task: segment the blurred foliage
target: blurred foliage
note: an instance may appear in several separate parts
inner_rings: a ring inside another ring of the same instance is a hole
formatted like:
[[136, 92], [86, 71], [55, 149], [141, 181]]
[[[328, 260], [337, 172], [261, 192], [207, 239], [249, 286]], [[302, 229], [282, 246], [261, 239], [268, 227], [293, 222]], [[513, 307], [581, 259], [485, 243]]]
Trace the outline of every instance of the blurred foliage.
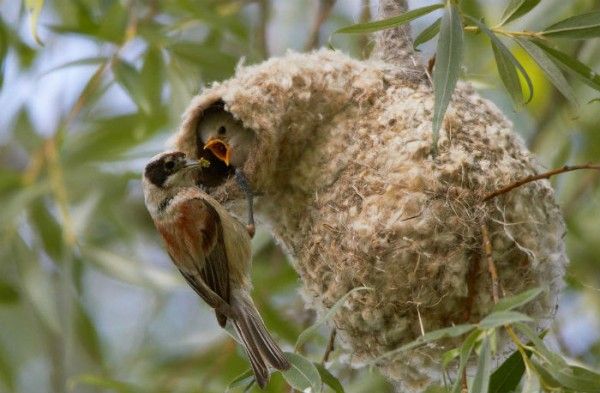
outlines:
[[[317, 13], [317, 1], [169, 0], [40, 0], [0, 3], [0, 162], [0, 392], [221, 392], [247, 369], [247, 362], [233, 340], [219, 330], [212, 314], [174, 272], [143, 205], [139, 179], [144, 161], [162, 149], [190, 98], [204, 85], [230, 77], [241, 58], [248, 65], [289, 48], [304, 48]], [[530, 77], [536, 93], [533, 102], [516, 112], [503, 89], [485, 33], [465, 35], [462, 77], [473, 81], [483, 94], [496, 102], [510, 117], [546, 167], [600, 160], [598, 95], [575, 73], [564, 74], [580, 106], [571, 105], [539, 62], [529, 60], [532, 48], [509, 46]], [[548, 336], [572, 360], [600, 366], [600, 193], [600, 173], [580, 172], [553, 179], [568, 226], [567, 245], [571, 260], [562, 307]], [[269, 327], [287, 349], [292, 350], [301, 332], [315, 322], [297, 295], [298, 279], [284, 255], [263, 232], [255, 238], [254, 297]], [[373, 369], [352, 370], [340, 363], [334, 350], [326, 369], [319, 364], [330, 332], [319, 323], [320, 328], [310, 328], [299, 350], [314, 366], [327, 390], [339, 391], [338, 378], [347, 392], [387, 392], [393, 388]], [[545, 0], [511, 24], [538, 31], [555, 22], [600, 8], [598, 0]], [[569, 40], [556, 35], [553, 48], [576, 58], [597, 71], [600, 67], [599, 39]], [[357, 21], [366, 2], [340, 0], [321, 27], [321, 45], [336, 30]], [[507, 2], [463, 0], [460, 9], [477, 20], [498, 20]], [[488, 352], [493, 326], [485, 325], [471, 331], [464, 351]], [[368, 54], [369, 42], [337, 35], [330, 38], [331, 44], [358, 57]], [[551, 370], [557, 361], [534, 341], [538, 355], [528, 366]], [[432, 56], [439, 21], [422, 37], [424, 57]], [[441, 10], [414, 22], [416, 36], [442, 17]], [[289, 389], [281, 374], [274, 374], [267, 392], [280, 392]], [[479, 366], [486, 376], [492, 372], [485, 355]], [[298, 365], [313, 370], [300, 359]], [[572, 373], [586, 373], [577, 367]]]

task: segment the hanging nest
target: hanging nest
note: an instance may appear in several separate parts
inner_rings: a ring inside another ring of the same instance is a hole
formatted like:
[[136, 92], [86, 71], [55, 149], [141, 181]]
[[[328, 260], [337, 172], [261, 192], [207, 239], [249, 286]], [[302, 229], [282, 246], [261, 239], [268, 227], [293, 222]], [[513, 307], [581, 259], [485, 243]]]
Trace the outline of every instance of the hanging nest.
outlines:
[[[322, 313], [353, 288], [364, 286], [374, 289], [353, 292], [333, 320], [354, 365], [367, 362], [420, 336], [422, 327], [426, 332], [462, 323], [478, 321], [492, 309], [491, 283], [482, 246], [481, 225], [488, 226], [501, 289], [507, 297], [539, 285], [547, 290], [522, 310], [544, 324], [553, 317], [567, 259], [562, 238], [566, 228], [548, 181], [530, 183], [483, 204], [482, 196], [526, 176], [539, 173], [540, 167], [507, 120], [493, 104], [477, 95], [467, 84], [457, 88], [442, 128], [435, 158], [431, 155], [433, 91], [423, 73], [375, 60], [357, 61], [335, 51], [323, 50], [307, 54], [290, 54], [251, 67], [239, 67], [233, 78], [208, 88], [194, 98], [174, 139], [175, 147], [196, 158], [201, 153], [195, 126], [206, 109], [220, 104], [257, 136], [252, 152], [242, 168], [260, 197], [256, 200], [259, 217], [291, 257], [303, 283], [303, 293], [308, 306]], [[413, 392], [440, 378], [439, 356], [454, 343], [450, 340], [390, 357], [377, 364], [385, 374]], [[234, 212], [244, 206], [242, 194], [229, 174], [224, 173], [222, 180], [208, 191]]]

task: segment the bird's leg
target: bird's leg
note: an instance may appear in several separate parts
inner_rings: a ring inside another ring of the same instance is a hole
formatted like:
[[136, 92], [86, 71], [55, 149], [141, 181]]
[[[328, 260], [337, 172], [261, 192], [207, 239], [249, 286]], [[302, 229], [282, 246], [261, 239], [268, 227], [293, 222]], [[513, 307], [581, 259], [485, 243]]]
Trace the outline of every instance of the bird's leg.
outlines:
[[251, 238], [255, 235], [255, 225], [253, 211], [253, 200], [254, 194], [250, 185], [245, 175], [241, 169], [236, 168], [234, 176], [237, 184], [241, 188], [245, 195], [247, 200], [248, 206], [248, 223], [246, 227], [249, 234]]

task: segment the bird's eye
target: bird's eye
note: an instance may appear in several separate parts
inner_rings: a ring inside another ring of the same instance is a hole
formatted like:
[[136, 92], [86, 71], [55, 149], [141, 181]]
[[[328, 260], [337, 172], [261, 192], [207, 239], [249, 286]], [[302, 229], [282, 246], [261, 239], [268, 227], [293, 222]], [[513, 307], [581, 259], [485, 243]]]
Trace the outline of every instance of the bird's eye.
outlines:
[[218, 129], [218, 133], [219, 135], [223, 135], [225, 134], [227, 130], [226, 129], [224, 126], [222, 126]]
[[165, 164], [165, 168], [170, 171], [174, 169], [175, 165], [175, 162], [173, 161], [167, 161]]

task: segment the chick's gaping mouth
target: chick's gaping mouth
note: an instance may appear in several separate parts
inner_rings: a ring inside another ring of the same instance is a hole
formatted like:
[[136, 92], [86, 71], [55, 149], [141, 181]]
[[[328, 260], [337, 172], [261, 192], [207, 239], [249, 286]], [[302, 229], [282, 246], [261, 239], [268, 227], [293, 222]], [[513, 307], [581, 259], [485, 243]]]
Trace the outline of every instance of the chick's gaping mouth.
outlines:
[[204, 146], [204, 149], [210, 150], [214, 155], [216, 157], [225, 163], [225, 165], [229, 166], [231, 153], [231, 148], [229, 144], [217, 138], [210, 139]]

